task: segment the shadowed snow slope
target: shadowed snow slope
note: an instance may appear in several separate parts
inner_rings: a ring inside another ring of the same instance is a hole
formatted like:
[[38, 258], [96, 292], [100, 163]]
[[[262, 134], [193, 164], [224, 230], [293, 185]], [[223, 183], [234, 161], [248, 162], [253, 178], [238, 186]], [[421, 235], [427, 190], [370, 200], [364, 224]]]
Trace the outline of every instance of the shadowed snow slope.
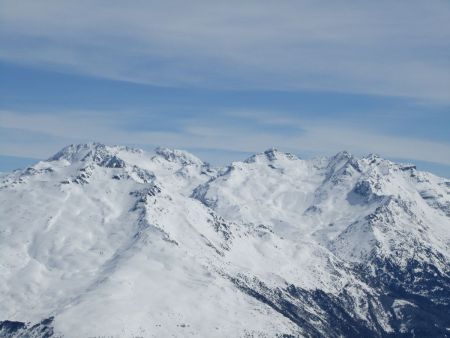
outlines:
[[450, 329], [450, 181], [418, 170], [412, 165], [397, 164], [372, 155], [359, 159], [344, 151], [332, 157], [306, 160], [272, 149], [222, 168], [215, 168], [184, 151], [158, 147], [153, 155], [137, 149], [94, 143], [68, 146], [49, 159], [0, 177], [0, 337], [135, 337], [199, 336], [204, 337], [334, 337], [447, 336]]

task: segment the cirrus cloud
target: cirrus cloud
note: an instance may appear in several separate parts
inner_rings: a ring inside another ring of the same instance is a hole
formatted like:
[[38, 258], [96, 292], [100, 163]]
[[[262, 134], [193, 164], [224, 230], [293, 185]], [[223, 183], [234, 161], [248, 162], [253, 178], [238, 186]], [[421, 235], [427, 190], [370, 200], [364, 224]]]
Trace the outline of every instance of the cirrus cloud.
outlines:
[[153, 85], [240, 89], [301, 90], [308, 89], [407, 97], [428, 101], [450, 103], [450, 44], [450, 2], [441, 0], [359, 1], [235, 1], [220, 2], [202, 1], [132, 1], [128, 2], [106, 1], [25, 1], [1, 0], [0, 5], [0, 37], [2, 44], [0, 59], [8, 61], [48, 67], [59, 70]]

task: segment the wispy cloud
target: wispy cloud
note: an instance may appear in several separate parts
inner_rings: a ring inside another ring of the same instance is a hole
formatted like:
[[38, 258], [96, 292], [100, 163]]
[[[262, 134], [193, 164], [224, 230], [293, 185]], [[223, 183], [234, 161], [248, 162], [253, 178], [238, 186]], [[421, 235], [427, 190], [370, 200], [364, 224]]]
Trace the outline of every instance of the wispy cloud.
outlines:
[[[58, 114], [27, 114], [0, 110], [0, 127], [9, 132], [0, 137], [0, 155], [46, 158], [61, 147], [69, 143], [91, 141], [99, 141], [111, 144], [127, 144], [140, 146], [148, 149], [160, 145], [178, 148], [251, 153], [258, 152], [273, 146], [296, 153], [331, 155], [336, 152], [345, 149], [360, 155], [375, 152], [386, 157], [432, 162], [450, 166], [450, 144], [437, 142], [415, 138], [387, 135], [368, 130], [363, 127], [337, 123], [335, 120], [323, 120], [304, 119], [267, 112], [234, 112], [226, 113], [227, 119], [179, 120], [181, 130], [176, 132], [162, 131], [125, 131], [117, 121], [118, 115], [109, 115], [103, 112], [66, 112], [62, 115]], [[287, 126], [296, 131], [286, 134], [267, 131], [262, 128], [251, 128], [252, 123], [240, 123], [249, 119], [254, 123]], [[34, 136], [34, 142], [16, 142], [29, 133], [37, 134], [41, 137]]]
[[65, 2], [53, 0], [37, 1], [3, 0], [0, 4], [0, 59], [54, 68], [66, 71], [142, 83], [171, 86], [193, 86], [213, 88], [273, 89], [280, 90], [314, 89], [410, 97], [415, 99], [449, 103], [450, 99], [450, 44], [450, 3], [444, 0], [358, 1], [337, 2], [333, 1], [232, 1], [222, 2], [198, 1], [194, 2], [176, 1], [151, 2], [143, 1], [122, 2], [106, 1], [85, 1]]

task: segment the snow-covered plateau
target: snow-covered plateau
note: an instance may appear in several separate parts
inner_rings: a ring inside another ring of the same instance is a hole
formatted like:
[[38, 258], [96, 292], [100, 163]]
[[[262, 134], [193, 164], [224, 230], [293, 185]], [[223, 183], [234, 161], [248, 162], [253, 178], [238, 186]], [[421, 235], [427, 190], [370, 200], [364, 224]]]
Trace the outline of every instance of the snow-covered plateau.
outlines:
[[0, 337], [355, 337], [450, 337], [450, 180], [416, 170], [415, 165], [397, 164], [374, 155], [358, 158], [344, 151], [334, 156], [307, 160], [272, 149], [224, 167], [213, 167], [184, 151], [160, 148], [151, 153], [126, 147], [90, 143], [68, 146], [47, 160], [0, 177]]

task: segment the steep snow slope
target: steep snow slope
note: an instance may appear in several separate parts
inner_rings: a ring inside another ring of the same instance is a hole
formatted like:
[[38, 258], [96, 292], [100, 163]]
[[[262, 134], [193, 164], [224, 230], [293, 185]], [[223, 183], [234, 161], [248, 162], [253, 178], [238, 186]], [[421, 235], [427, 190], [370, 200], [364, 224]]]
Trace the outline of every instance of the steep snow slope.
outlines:
[[0, 178], [0, 333], [5, 337], [60, 335], [65, 337], [200, 336], [296, 336], [447, 336], [450, 323], [450, 181], [419, 171], [412, 165], [396, 164], [373, 155], [358, 159], [345, 152], [326, 158], [306, 160], [272, 149], [223, 168], [214, 168], [185, 151], [158, 148], [153, 155], [140, 150], [92, 143], [66, 147], [48, 160]]

